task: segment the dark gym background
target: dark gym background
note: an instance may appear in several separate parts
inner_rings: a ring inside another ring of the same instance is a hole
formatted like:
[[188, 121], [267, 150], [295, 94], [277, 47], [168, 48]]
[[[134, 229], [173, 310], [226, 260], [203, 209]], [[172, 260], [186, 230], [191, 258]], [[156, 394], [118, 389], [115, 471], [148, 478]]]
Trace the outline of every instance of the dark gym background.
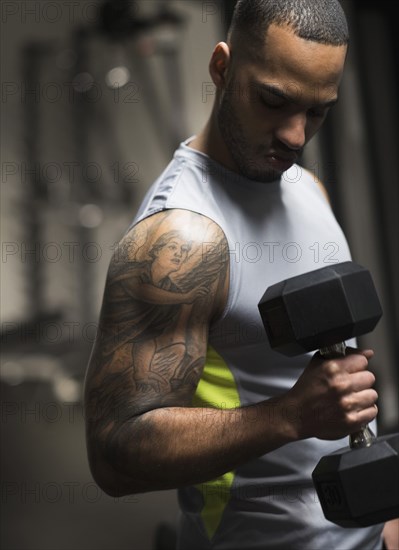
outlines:
[[[1, 280], [1, 462], [1, 549], [11, 550], [171, 550], [177, 509], [175, 492], [161, 492], [115, 500], [99, 492], [90, 475], [86, 459], [81, 398], [83, 378], [95, 331], [107, 266], [114, 246], [127, 226], [148, 186], [165, 166], [178, 142], [199, 130], [210, 112], [214, 93], [206, 66], [215, 43], [224, 38], [234, 2], [182, 0], [170, 1], [27, 1], [3, 2], [1, 8], [2, 61], [1, 230], [2, 243]], [[344, 1], [352, 32], [350, 55], [338, 106], [333, 110], [322, 133], [310, 143], [302, 163], [314, 170], [328, 187], [336, 213], [348, 236], [355, 260], [371, 269], [385, 313], [375, 332], [363, 340], [377, 351], [372, 364], [378, 378], [380, 432], [396, 431], [398, 419], [398, 245], [397, 108], [398, 86], [395, 67], [399, 47], [392, 1]]]

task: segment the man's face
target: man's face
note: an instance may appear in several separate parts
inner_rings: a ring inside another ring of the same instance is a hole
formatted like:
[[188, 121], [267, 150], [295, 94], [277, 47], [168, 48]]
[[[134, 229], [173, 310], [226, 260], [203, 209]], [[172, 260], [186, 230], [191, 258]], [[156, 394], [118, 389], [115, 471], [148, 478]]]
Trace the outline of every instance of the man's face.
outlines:
[[288, 28], [272, 25], [268, 30], [264, 47], [259, 60], [251, 61], [236, 59], [232, 50], [232, 62], [226, 87], [222, 93], [217, 116], [221, 134], [237, 170], [247, 178], [267, 182], [273, 181], [297, 161], [304, 146], [321, 126], [330, 107], [336, 102], [346, 54], [346, 46], [331, 46], [305, 40], [294, 35]]

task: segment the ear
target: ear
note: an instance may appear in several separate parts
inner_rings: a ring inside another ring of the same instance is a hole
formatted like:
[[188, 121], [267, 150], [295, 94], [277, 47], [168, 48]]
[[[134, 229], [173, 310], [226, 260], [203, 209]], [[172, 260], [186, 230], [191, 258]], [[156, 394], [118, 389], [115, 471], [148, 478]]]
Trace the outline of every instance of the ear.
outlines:
[[225, 87], [226, 77], [227, 71], [230, 64], [231, 58], [231, 54], [229, 46], [224, 42], [219, 42], [216, 46], [213, 52], [209, 65], [209, 72], [212, 78], [213, 82], [218, 89]]

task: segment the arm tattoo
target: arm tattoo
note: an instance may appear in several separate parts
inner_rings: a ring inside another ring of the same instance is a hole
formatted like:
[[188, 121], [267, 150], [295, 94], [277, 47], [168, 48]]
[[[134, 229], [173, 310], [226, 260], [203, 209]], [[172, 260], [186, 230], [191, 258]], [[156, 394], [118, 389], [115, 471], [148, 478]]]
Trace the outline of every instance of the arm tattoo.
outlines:
[[[97, 434], [105, 437], [109, 447], [128, 420], [134, 421], [140, 414], [153, 409], [168, 406], [189, 406], [203, 367], [206, 349], [208, 323], [214, 308], [214, 302], [225, 282], [228, 269], [227, 242], [220, 228], [203, 216], [189, 212], [166, 211], [141, 222], [123, 238], [110, 264], [101, 315], [100, 327], [90, 363], [86, 387], [86, 404], [91, 437]], [[184, 224], [178, 217], [184, 217]]]

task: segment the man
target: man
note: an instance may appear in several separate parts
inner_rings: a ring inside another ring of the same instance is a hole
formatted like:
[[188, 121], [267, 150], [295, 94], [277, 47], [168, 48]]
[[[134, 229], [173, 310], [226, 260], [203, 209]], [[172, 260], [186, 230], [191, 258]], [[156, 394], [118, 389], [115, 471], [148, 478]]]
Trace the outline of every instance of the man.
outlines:
[[[205, 129], [182, 144], [167, 168], [153, 185], [112, 260], [106, 286], [98, 336], [89, 365], [85, 387], [88, 453], [94, 479], [108, 494], [116, 496], [178, 487], [181, 512], [178, 547], [182, 550], [231, 549], [380, 550], [382, 526], [344, 530], [325, 520], [311, 481], [311, 472], [321, 456], [347, 444], [346, 436], [377, 417], [374, 377], [367, 367], [373, 352], [353, 349], [344, 359], [324, 360], [317, 354], [287, 360], [269, 348], [256, 305], [268, 286], [287, 277], [350, 258], [349, 249], [319, 182], [296, 164], [304, 146], [320, 128], [330, 107], [336, 102], [347, 50], [348, 34], [344, 13], [336, 0], [242, 0], [237, 3], [227, 43], [217, 43], [210, 62], [210, 73], [216, 88], [214, 108]], [[153, 270], [154, 246], [172, 232], [176, 248], [169, 250], [162, 276]]]

